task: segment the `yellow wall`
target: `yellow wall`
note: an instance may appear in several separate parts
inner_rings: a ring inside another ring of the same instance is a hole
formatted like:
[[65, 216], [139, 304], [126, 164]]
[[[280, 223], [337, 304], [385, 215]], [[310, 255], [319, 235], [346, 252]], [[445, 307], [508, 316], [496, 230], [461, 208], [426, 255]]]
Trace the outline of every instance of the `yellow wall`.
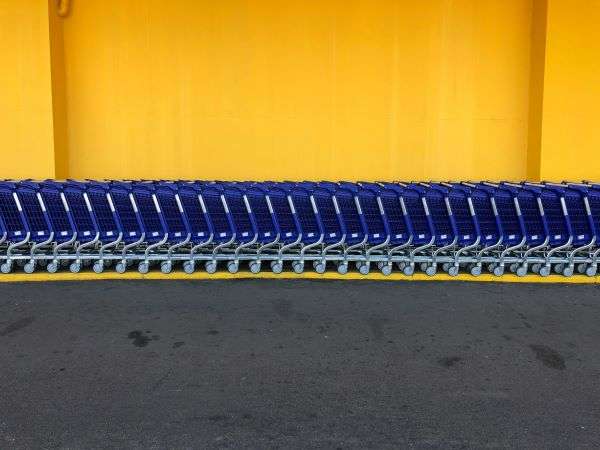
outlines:
[[0, 178], [54, 177], [53, 132], [49, 37], [47, 0], [0, 0]]
[[73, 0], [71, 13], [64, 19], [57, 16], [57, 0], [0, 0], [0, 177], [254, 178], [437, 179], [600, 178], [600, 0], [224, 0]]
[[600, 0], [551, 0], [548, 10], [548, 26], [542, 141], [541, 178], [558, 180], [583, 178], [600, 180]]
[[70, 177], [307, 178], [525, 178], [528, 134], [531, 0], [287, 0], [227, 0], [181, 0], [170, 2], [159, 0], [88, 0], [74, 3], [71, 16], [64, 21], [64, 33]]

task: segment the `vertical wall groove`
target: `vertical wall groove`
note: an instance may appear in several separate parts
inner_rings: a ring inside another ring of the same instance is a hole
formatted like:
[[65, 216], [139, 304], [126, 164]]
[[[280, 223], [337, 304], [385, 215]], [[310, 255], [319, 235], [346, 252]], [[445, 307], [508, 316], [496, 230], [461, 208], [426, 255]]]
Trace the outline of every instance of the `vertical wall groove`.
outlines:
[[541, 174], [541, 156], [544, 86], [546, 54], [547, 16], [548, 0], [534, 0], [532, 7], [531, 38], [530, 71], [530, 82], [529, 91], [530, 95], [528, 141], [527, 158], [527, 178], [532, 181], [539, 181]]

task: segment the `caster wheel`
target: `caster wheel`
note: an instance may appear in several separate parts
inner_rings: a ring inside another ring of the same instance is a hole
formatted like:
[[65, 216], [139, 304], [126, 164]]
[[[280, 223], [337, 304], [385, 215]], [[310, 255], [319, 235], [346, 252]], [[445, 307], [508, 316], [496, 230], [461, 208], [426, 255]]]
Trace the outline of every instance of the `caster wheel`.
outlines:
[[587, 269], [587, 268], [586, 264], [578, 264], [577, 267], [577, 272], [580, 274], [585, 274]]
[[315, 271], [320, 274], [321, 274], [325, 273], [326, 269], [326, 265], [324, 262], [320, 262], [315, 265]]
[[229, 272], [229, 273], [234, 274], [238, 272], [239, 270], [239, 263], [236, 261], [229, 261], [227, 264], [227, 268]]
[[459, 267], [455, 266], [451, 266], [453, 267], [449, 267], [448, 272], [449, 275], [453, 277], [457, 276], [459, 273]]
[[540, 269], [539, 273], [542, 277], [546, 277], [550, 275], [551, 269], [550, 271], [550, 267], [546, 266], [545, 266]]
[[278, 261], [273, 261], [271, 264], [271, 269], [273, 273], [278, 274], [282, 273], [283, 269], [283, 263]]
[[573, 276], [574, 272], [574, 270], [572, 267], [568, 267], [568, 266], [563, 270], [562, 274], [566, 277], [570, 277]]
[[5, 274], [7, 274], [11, 272], [12, 270], [12, 264], [10, 263], [5, 263], [0, 266], [0, 271]]
[[[337, 270], [339, 274], [343, 275], [347, 274], [348, 270], [348, 263], [342, 262], [343, 263], [339, 263], [337, 267]], [[362, 266], [359, 267], [359, 271], [360, 270]], [[357, 266], [359, 265], [357, 262]]]
[[195, 270], [195, 263], [191, 261], [185, 261], [183, 264], [183, 269], [186, 274], [193, 274]]
[[420, 269], [422, 272], [426, 272], [428, 268], [429, 267], [427, 263], [421, 263], [420, 265]]
[[399, 262], [397, 263], [396, 264], [397, 268], [399, 269], [397, 270], [403, 271], [405, 269], [406, 265], [406, 263], [404, 262]]
[[125, 272], [127, 268], [127, 264], [122, 262], [120, 262], [116, 264], [115, 268], [116, 272], [121, 274], [125, 273]]
[[533, 264], [531, 268], [532, 272], [539, 274], [541, 269], [542, 265], [538, 263], [534, 264]]
[[528, 268], [525, 266], [519, 266], [516, 272], [517, 276], [522, 277], [526, 276], [528, 271]]
[[559, 263], [554, 266], [554, 272], [557, 274], [563, 274], [563, 273], [565, 269], [565, 264]]
[[82, 265], [80, 262], [73, 262], [70, 266], [69, 268], [72, 273], [78, 273], [81, 271]]
[[249, 263], [249, 268], [251, 273], [256, 274], [257, 274], [260, 272], [261, 268], [261, 263], [257, 261], [253, 261]]
[[147, 274], [149, 270], [149, 263], [143, 261], [139, 263], [138, 268], [138, 272], [142, 274]]
[[362, 275], [368, 275], [370, 271], [370, 267], [369, 264], [364, 263], [360, 266], [359, 271]]
[[412, 276], [414, 273], [414, 266], [411, 265], [407, 265], [403, 270], [404, 275], [408, 276]]
[[496, 264], [492, 264], [494, 263], [487, 265], [487, 268], [490, 273], [494, 273], [494, 271], [497, 267]]
[[585, 272], [587, 276], [592, 277], [596, 275], [597, 273], [597, 267], [595, 266], [591, 266], [587, 268]]
[[392, 264], [384, 264], [380, 269], [381, 273], [385, 276], [390, 276], [392, 272], [392, 268], [393, 268]]
[[493, 268], [493, 274], [498, 277], [502, 276], [504, 273], [504, 267], [500, 266]]
[[380, 271], [383, 268], [386, 263], [382, 262], [384, 261], [381, 261], [377, 262], [377, 267]]
[[453, 266], [449, 263], [443, 263], [442, 266], [442, 270], [445, 272], [449, 272], [449, 269]]
[[476, 277], [481, 275], [482, 271], [482, 267], [477, 265], [473, 266], [470, 271], [471, 275], [476, 276]]
[[298, 262], [300, 261], [292, 263], [292, 266], [295, 273], [299, 274], [303, 273], [304, 269], [304, 262]]
[[436, 275], [437, 269], [435, 266], [430, 266], [426, 268], [425, 273], [429, 276], [431, 277]]
[[93, 271], [98, 274], [102, 273], [104, 270], [104, 264], [100, 262], [96, 262], [93, 266]]
[[517, 272], [518, 268], [519, 268], [518, 264], [514, 263], [512, 263], [511, 265], [510, 263], [509, 270], [512, 274], [513, 273]]
[[173, 266], [172, 262], [168, 261], [163, 261], [161, 264], [161, 272], [164, 274], [168, 274], [172, 272]]
[[35, 263], [31, 261], [26, 264], [25, 265], [23, 268], [24, 272], [28, 274], [30, 274], [34, 272], [35, 270]]
[[59, 263], [57, 261], [53, 261], [47, 265], [47, 271], [50, 273], [55, 273], [57, 272], [59, 267]]
[[208, 261], [210, 262], [206, 262], [205, 267], [206, 272], [210, 274], [214, 274], [216, 272], [217, 268], [217, 263], [214, 261]]

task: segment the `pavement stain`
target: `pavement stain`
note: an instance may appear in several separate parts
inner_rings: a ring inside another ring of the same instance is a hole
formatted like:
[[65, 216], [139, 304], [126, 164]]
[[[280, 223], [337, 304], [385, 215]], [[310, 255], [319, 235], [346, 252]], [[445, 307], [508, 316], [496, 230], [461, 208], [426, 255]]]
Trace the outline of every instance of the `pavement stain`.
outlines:
[[444, 367], [449, 368], [454, 366], [458, 363], [462, 361], [462, 358], [458, 356], [448, 356], [438, 360], [439, 364], [443, 366]]
[[7, 326], [0, 332], [0, 336], [7, 336], [26, 327], [30, 325], [35, 321], [35, 317], [26, 317], [18, 320], [12, 323]]
[[532, 344], [528, 346], [533, 350], [535, 354], [537, 359], [541, 361], [546, 367], [557, 370], [562, 370], [566, 369], [565, 361], [562, 355], [555, 350], [545, 345]]
[[159, 340], [160, 336], [156, 335], [148, 336], [143, 331], [135, 330], [128, 333], [127, 338], [132, 340], [133, 345], [137, 347], [145, 347], [153, 340]]

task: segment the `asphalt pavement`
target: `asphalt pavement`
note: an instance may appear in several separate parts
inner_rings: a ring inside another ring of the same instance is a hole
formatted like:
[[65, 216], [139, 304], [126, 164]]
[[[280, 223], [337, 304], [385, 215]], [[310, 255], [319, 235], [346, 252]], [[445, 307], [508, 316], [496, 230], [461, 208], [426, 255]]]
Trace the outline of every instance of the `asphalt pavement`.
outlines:
[[394, 448], [600, 448], [600, 287], [592, 285], [511, 284], [501, 283], [262, 280], [225, 281], [115, 281], [2, 284], [0, 292], [0, 448], [54, 448], [77, 449], [112, 448], [283, 448]]

